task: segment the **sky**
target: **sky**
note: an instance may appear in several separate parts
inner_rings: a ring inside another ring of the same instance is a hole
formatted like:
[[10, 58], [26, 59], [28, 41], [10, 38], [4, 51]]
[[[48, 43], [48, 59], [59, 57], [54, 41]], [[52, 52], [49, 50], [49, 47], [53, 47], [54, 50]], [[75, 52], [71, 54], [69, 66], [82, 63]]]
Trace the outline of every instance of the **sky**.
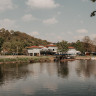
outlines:
[[92, 39], [96, 37], [96, 16], [92, 17], [90, 17], [91, 12], [95, 10], [96, 8], [96, 3], [94, 3], [89, 0], [0, 0], [0, 29], [3, 28], [10, 30], [20, 31], [28, 34], [37, 38], [44, 39], [42, 40], [47, 40], [52, 42], [56, 42], [60, 41], [65, 40], [69, 42], [73, 42], [79, 39], [80, 41], [85, 36], [90, 36], [91, 40]]

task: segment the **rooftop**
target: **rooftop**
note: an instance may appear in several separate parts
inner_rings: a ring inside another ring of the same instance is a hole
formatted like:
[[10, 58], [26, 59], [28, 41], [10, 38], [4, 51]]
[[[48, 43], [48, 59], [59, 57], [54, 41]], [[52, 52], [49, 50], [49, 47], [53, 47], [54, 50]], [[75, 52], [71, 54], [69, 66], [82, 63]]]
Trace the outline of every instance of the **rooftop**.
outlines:
[[56, 45], [55, 45], [49, 44], [51, 45], [47, 45], [47, 47], [56, 47]]
[[38, 49], [42, 48], [51, 47], [56, 47], [56, 45], [50, 44], [51, 45], [43, 46], [44, 45], [35, 46], [25, 47], [29, 49], [34, 48], [40, 48]]
[[68, 49], [76, 49], [73, 47], [68, 47]]
[[29, 48], [27, 49], [34, 48], [39, 48], [39, 49], [43, 47], [35, 46], [31, 46], [26, 48]]

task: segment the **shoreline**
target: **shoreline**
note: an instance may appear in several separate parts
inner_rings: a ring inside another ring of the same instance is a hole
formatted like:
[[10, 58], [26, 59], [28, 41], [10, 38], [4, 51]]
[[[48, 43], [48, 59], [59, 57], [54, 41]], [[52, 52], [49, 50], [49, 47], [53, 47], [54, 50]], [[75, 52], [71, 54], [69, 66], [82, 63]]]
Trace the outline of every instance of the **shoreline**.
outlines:
[[43, 62], [53, 62], [54, 61], [54, 57], [52, 56], [0, 56], [0, 64], [5, 64], [14, 63], [12, 64], [17, 63], [30, 63]]
[[[74, 59], [79, 60], [91, 60], [93, 56], [76, 56], [76, 58]], [[96, 57], [96, 56], [95, 55], [95, 57]]]
[[69, 61], [82, 60], [96, 60], [96, 56], [76, 56], [75, 58], [71, 59], [65, 59], [59, 60], [62, 62]]
[[[54, 58], [55, 60], [54, 56], [0, 56], [0, 64], [6, 64], [13, 63], [11, 64], [18, 63], [30, 63], [43, 62], [54, 62]], [[93, 60], [96, 60], [96, 56], [76, 56], [75, 59], [65, 59], [61, 61], [68, 61], [81, 60], [91, 60], [93, 57]]]

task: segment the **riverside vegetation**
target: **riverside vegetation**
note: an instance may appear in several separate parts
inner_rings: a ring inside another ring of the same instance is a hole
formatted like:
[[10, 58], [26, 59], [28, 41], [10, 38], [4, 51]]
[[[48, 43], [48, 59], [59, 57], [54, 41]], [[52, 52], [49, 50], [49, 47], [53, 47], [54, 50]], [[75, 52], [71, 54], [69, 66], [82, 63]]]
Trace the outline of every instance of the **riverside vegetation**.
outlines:
[[[50, 55], [49, 57], [45, 56], [45, 57], [44, 56], [36, 57], [26, 56], [24, 57], [20, 56], [22, 57], [20, 57], [16, 55], [17, 56], [12, 56], [14, 54], [12, 53], [17, 54], [18, 52], [18, 55], [26, 55], [26, 47], [30, 46], [34, 46], [34, 45], [36, 46], [41, 45], [45, 46], [52, 43], [53, 42], [49, 42], [46, 40], [39, 39], [29, 35], [25, 33], [23, 33], [19, 31], [15, 31], [11, 30], [12, 31], [6, 30], [3, 28], [1, 29], [0, 30], [0, 52], [2, 56], [0, 58], [0, 62], [18, 62], [16, 61], [20, 62], [22, 61], [27, 62], [31, 61], [31, 62], [35, 61], [33, 62], [49, 61], [53, 59], [50, 59]], [[69, 46], [75, 47], [74, 48], [82, 53], [87, 52], [96, 52], [96, 37], [92, 39], [91, 40], [89, 36], [85, 36], [82, 40], [77, 40], [76, 42], [72, 42], [70, 43], [67, 41], [63, 40], [59, 42], [53, 44], [57, 45], [59, 53], [60, 52], [67, 52]], [[6, 58], [6, 56], [4, 58], [4, 55], [12, 55], [11, 56], [11, 58]], [[17, 58], [12, 58], [12, 57], [16, 57]], [[46, 57], [47, 57], [46, 59], [44, 58]]]
[[11, 30], [12, 31], [6, 30], [3, 28], [0, 30], [0, 52], [2, 52], [3, 50], [3, 52], [8, 54], [17, 53], [17, 48], [18, 50], [18, 54], [26, 54], [26, 47], [31, 46], [35, 46], [33, 45], [37, 46], [40, 45], [44, 45], [44, 46], [50, 43], [51, 42], [49, 42], [45, 40], [39, 39], [38, 37], [38, 39], [25, 33], [23, 33], [19, 31], [15, 31]]
[[[11, 30], [12, 31], [6, 30], [4, 28], [0, 29], [0, 51], [1, 55], [3, 50], [4, 56], [5, 54], [9, 55], [7, 54], [12, 55], [13, 53], [17, 53], [17, 50], [19, 55], [22, 54], [26, 54], [26, 47], [31, 46], [36, 46], [41, 45], [45, 46], [53, 42], [49, 42], [46, 40], [39, 39], [29, 35], [25, 33], [23, 33], [19, 31], [15, 31]], [[85, 36], [82, 40], [77, 40], [76, 42], [72, 42], [70, 43], [64, 40], [60, 41], [61, 42], [53, 43], [57, 45], [58, 49], [58, 51], [62, 52], [66, 52], [67, 51], [69, 46], [72, 46], [77, 50], [83, 53], [86, 52], [96, 52], [96, 37], [91, 40], [89, 36]]]
[[35, 57], [29, 56], [12, 56], [14, 57], [10, 56], [2, 56], [4, 57], [0, 58], [0, 64], [7, 63], [5, 64], [10, 63], [29, 63], [42, 62], [50, 62], [54, 60], [54, 57], [52, 56], [38, 56], [40, 57], [34, 56]]

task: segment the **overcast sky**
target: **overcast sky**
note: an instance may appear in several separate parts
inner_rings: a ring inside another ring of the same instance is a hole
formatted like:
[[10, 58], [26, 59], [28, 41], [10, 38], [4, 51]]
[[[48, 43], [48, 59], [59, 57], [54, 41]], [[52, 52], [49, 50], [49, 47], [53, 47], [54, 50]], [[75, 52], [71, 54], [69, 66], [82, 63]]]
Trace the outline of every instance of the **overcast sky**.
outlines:
[[89, 0], [0, 0], [0, 28], [5, 28], [9, 30], [11, 30], [11, 29], [16, 31], [19, 30], [19, 31], [24, 32], [38, 38], [45, 39], [49, 41], [55, 42], [59, 41], [64, 40], [71, 42], [72, 41], [76, 41], [77, 39], [81, 39], [85, 36], [89, 36], [92, 38], [96, 37], [96, 17], [90, 17], [90, 13], [96, 9], [96, 3], [93, 3]]

